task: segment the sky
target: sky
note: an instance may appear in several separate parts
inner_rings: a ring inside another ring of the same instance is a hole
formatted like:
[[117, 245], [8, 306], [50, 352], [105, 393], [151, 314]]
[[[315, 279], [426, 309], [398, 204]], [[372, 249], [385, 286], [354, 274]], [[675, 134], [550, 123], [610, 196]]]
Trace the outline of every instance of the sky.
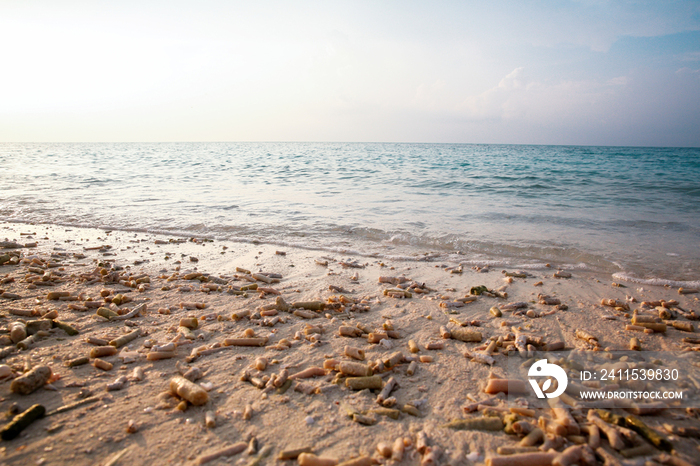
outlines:
[[638, 0], [346, 1], [180, 1], [142, 1], [0, 0], [0, 142], [293, 141], [470, 143], [672, 146], [700, 147], [700, 0]]

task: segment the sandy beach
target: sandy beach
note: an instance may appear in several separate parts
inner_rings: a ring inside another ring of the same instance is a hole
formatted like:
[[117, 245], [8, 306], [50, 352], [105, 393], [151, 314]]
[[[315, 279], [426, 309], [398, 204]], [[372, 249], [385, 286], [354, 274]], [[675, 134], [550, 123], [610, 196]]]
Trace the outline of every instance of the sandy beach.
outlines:
[[0, 3], [0, 335], [0, 466], [198, 466], [700, 466], [700, 1], [564, 1], [434, 2], [41, 1]]
[[[230, 455], [210, 460], [213, 464], [326, 464], [307, 454], [300, 459], [280, 460], [295, 448], [347, 464], [485, 464], [502, 447], [518, 447], [524, 434], [544, 424], [549, 446], [560, 452], [576, 445], [595, 444], [585, 406], [565, 406], [577, 426], [575, 435], [550, 407], [529, 410], [537, 399], [484, 393], [490, 378], [508, 378], [510, 361], [526, 362], [514, 344], [524, 334], [531, 352], [561, 342], [568, 352], [629, 350], [631, 338], [636, 337], [643, 351], [677, 353], [695, 370], [698, 362], [691, 333], [674, 328], [691, 325], [698, 306], [697, 294], [680, 294], [676, 288], [613, 283], [611, 278], [574, 270], [556, 277], [557, 263], [542, 270], [477, 270], [451, 263], [388, 260], [258, 244], [232, 243], [140, 233], [5, 223], [0, 231], [6, 257], [1, 269], [3, 347], [2, 412], [18, 414], [39, 403], [47, 412], [2, 444], [2, 461], [7, 464], [200, 464], [219, 451]], [[667, 464], [692, 464], [698, 452], [698, 409], [651, 406], [643, 421], [672, 445], [673, 453], [638, 436], [613, 449], [601, 433], [601, 444], [622, 464], [655, 464], [651, 458]], [[669, 311], [665, 332], [625, 330], [635, 312], [652, 315], [658, 306]], [[25, 372], [50, 367], [49, 375], [22, 395], [14, 384]], [[174, 393], [184, 374], [205, 399]], [[461, 423], [459, 419], [496, 418], [497, 428]], [[22, 322], [32, 335], [15, 342], [14, 322]], [[623, 415], [647, 412], [636, 404], [607, 412]], [[641, 455], [624, 461], [618, 452], [642, 445]], [[377, 388], [352, 390], [347, 379], [362, 376], [362, 382]], [[519, 421], [522, 434], [505, 433], [503, 427]], [[533, 463], [508, 462], [491, 464], [551, 464], [554, 454]], [[543, 439], [516, 453], [532, 456]], [[686, 382], [677, 385], [697, 397], [698, 387]], [[489, 291], [476, 296], [469, 291], [481, 285]], [[615, 307], [601, 305], [603, 299], [617, 300]], [[114, 343], [126, 334], [134, 339]]]

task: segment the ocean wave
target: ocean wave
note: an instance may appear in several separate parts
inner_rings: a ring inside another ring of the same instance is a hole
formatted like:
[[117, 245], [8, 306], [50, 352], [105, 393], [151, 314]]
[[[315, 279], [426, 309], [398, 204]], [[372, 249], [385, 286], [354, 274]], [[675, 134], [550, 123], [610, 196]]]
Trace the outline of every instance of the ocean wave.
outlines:
[[475, 260], [459, 261], [460, 265], [465, 266], [492, 267], [513, 267], [526, 270], [546, 270], [555, 268], [559, 270], [591, 270], [592, 268], [589, 264], [583, 263], [572, 264], [562, 263], [558, 263], [554, 268], [550, 263], [540, 262], [533, 263], [529, 262], [521, 262], [517, 259], [511, 260]]
[[673, 280], [655, 277], [653, 278], [640, 278], [625, 272], [618, 272], [611, 275], [615, 279], [644, 285], [655, 286], [684, 287], [685, 288], [700, 288], [700, 280]]
[[[237, 243], [262, 244], [362, 257], [366, 257], [392, 261], [415, 262], [432, 262], [443, 261], [467, 266], [512, 267], [521, 269], [542, 270], [552, 268], [545, 262], [530, 262], [525, 258], [513, 255], [496, 259], [477, 259], [472, 257], [482, 254], [486, 256], [485, 252], [475, 252], [455, 251], [449, 247], [442, 251], [428, 251], [416, 245], [426, 239], [403, 240], [412, 246], [409, 253], [381, 251], [382, 245], [378, 240], [389, 235], [376, 229], [353, 228], [348, 231], [356, 241], [349, 245], [342, 245], [340, 238], [336, 238], [336, 242], [322, 243], [314, 239], [299, 241], [282, 238], [265, 237], [251, 234], [247, 235], [218, 234], [210, 231], [195, 231], [203, 229], [203, 225], [191, 225], [186, 229], [173, 229], [138, 227], [127, 227], [111, 224], [92, 224], [78, 221], [70, 222], [54, 222], [48, 223], [24, 221], [11, 218], [8, 223], [53, 225], [68, 228], [92, 228], [108, 231], [119, 231], [150, 234], [183, 238], [195, 238]], [[557, 262], [554, 267], [565, 270], [592, 270], [591, 264]], [[433, 249], [437, 243], [434, 239], [429, 242]], [[454, 245], [451, 241], [446, 246]]]

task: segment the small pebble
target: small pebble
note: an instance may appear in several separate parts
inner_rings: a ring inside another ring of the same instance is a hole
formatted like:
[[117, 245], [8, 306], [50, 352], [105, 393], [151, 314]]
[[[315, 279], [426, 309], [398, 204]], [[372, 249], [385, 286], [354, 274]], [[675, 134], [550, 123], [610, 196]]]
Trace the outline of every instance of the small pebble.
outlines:
[[478, 452], [474, 451], [476, 452], [472, 452], [467, 455], [466, 456], [467, 460], [468, 460], [473, 463], [475, 463], [479, 461], [480, 460], [480, 456]]
[[133, 420], [129, 420], [127, 424], [126, 431], [128, 433], [134, 433], [138, 432], [139, 428], [138, 424]]

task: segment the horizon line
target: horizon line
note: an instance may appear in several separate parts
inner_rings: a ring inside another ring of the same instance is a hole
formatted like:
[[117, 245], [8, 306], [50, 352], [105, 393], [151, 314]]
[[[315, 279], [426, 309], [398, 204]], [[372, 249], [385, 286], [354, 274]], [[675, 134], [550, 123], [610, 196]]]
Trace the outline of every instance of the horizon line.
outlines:
[[0, 145], [9, 144], [208, 144], [206, 143], [215, 144], [393, 144], [398, 145], [402, 144], [425, 145], [483, 145], [506, 146], [536, 146], [559, 147], [593, 147], [616, 148], [644, 148], [667, 149], [700, 149], [700, 146], [681, 146], [648, 145], [600, 144], [530, 143], [494, 143], [472, 142], [435, 142], [383, 141], [276, 141], [262, 141], [246, 140], [244, 141], [204, 140], [198, 141], [0, 141]]

